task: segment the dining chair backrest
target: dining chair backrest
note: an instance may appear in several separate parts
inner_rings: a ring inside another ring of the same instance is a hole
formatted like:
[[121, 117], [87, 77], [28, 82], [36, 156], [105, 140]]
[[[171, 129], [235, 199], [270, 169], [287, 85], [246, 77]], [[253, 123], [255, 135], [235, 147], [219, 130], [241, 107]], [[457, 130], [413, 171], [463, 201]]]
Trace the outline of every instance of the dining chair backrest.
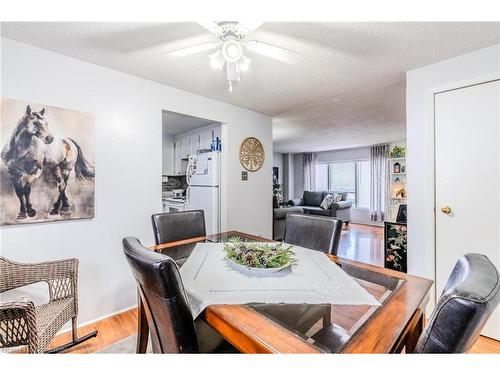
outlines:
[[297, 214], [290, 213], [286, 216], [285, 223], [285, 227], [284, 242], [303, 247], [324, 252], [332, 255], [336, 255], [338, 250], [341, 235], [342, 223], [340, 219], [328, 217], [322, 217], [317, 215]]
[[198, 352], [198, 345], [196, 332], [187, 297], [178, 268], [173, 259], [163, 254], [157, 253], [142, 246], [138, 239], [133, 237], [123, 238], [123, 249], [127, 260], [138, 285], [139, 296], [143, 305], [150, 332], [153, 353], [193, 353]]
[[157, 245], [168, 242], [172, 242], [206, 235], [204, 212], [203, 210], [191, 210], [187, 211], [183, 211], [157, 214], [152, 215], [152, 222], [155, 239]]
[[415, 349], [414, 353], [463, 353], [468, 351], [478, 338], [485, 324], [500, 300], [500, 276], [498, 271], [490, 260], [484, 255], [470, 253], [459, 258], [446, 284], [439, 300], [432, 314], [427, 327], [421, 336]]

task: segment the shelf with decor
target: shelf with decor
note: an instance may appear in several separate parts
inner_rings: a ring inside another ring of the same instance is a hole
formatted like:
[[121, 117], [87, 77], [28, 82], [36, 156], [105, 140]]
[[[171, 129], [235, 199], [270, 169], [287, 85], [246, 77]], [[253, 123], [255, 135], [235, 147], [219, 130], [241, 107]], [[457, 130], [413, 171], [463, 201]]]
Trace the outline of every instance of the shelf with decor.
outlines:
[[406, 149], [402, 146], [395, 146], [391, 151], [388, 161], [388, 189], [387, 216], [387, 220], [392, 221], [396, 220], [397, 213], [400, 205], [407, 203], [407, 177], [406, 154]]

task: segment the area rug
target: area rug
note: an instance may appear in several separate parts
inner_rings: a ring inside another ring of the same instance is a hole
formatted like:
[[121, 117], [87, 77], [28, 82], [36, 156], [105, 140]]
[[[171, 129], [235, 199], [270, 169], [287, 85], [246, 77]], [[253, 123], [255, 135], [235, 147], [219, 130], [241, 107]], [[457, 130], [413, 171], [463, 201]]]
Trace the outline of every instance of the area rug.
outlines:
[[[137, 336], [138, 335], [134, 334], [101, 350], [96, 352], [96, 354], [136, 354], [136, 348]], [[151, 347], [148, 339], [148, 344], [147, 353], [152, 353]]]

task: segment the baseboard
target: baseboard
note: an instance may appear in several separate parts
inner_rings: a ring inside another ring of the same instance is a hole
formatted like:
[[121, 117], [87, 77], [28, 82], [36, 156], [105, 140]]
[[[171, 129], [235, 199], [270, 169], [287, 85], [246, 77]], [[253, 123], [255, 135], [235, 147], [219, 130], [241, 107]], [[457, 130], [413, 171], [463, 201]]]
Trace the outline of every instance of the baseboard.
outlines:
[[363, 221], [355, 221], [351, 220], [350, 223], [355, 224], [365, 225], [370, 226], [379, 227], [383, 227], [384, 225], [384, 223], [383, 222], [379, 222]]

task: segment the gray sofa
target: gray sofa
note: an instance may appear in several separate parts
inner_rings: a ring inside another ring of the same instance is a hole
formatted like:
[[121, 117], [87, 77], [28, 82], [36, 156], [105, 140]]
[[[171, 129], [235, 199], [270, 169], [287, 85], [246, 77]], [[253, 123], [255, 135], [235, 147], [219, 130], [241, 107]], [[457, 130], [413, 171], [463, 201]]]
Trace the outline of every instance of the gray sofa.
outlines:
[[[288, 204], [294, 207], [303, 209], [304, 213], [318, 215], [334, 217], [341, 219], [344, 224], [348, 225], [350, 221], [350, 210], [352, 206], [352, 201], [347, 200], [347, 193], [345, 192], [310, 191], [304, 191], [303, 198], [289, 200]], [[326, 210], [321, 207], [320, 206], [327, 194], [341, 194], [342, 198], [340, 202], [332, 203], [330, 209]]]

